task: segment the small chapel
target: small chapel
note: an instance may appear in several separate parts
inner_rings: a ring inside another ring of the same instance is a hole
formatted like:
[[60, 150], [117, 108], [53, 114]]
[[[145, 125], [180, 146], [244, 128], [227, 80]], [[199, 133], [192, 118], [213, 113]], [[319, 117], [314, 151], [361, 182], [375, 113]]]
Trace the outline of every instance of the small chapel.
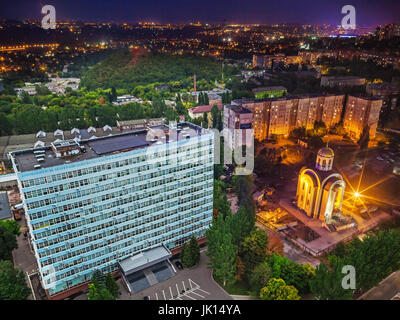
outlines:
[[332, 223], [333, 216], [340, 215], [346, 185], [341, 175], [333, 170], [334, 151], [327, 146], [319, 149], [316, 160], [315, 168], [304, 167], [300, 170], [299, 174], [296, 197], [297, 201], [297, 207], [305, 211], [308, 216], [312, 218], [319, 219], [328, 224]]

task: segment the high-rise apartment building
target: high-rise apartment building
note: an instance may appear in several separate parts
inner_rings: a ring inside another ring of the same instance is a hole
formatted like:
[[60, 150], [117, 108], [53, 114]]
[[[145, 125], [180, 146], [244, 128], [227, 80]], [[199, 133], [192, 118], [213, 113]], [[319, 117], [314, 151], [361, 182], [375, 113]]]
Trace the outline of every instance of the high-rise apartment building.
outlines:
[[212, 132], [189, 123], [181, 123], [170, 126], [160, 125], [137, 131], [83, 141], [73, 140], [53, 142], [52, 146], [13, 152], [9, 155], [16, 173], [25, 211], [32, 244], [43, 286], [49, 296], [55, 296], [90, 280], [93, 270], [98, 269], [104, 272], [117, 271], [119, 262], [143, 251], [161, 246], [172, 250], [179, 247], [192, 236], [203, 238], [212, 219], [213, 191], [214, 136]]
[[379, 98], [367, 97], [348, 96], [345, 112], [343, 125], [346, 131], [349, 136], [354, 139], [358, 140], [362, 134], [363, 130], [369, 125], [369, 138], [372, 139], [376, 137], [376, 131], [378, 123], [383, 100]]
[[254, 144], [254, 139], [252, 126], [253, 119], [253, 115], [251, 111], [243, 107], [235, 105], [229, 105], [224, 107], [223, 120], [224, 131], [223, 132], [225, 142], [231, 150], [233, 150], [238, 147], [245, 146], [250, 146]]
[[344, 95], [302, 95], [297, 96], [276, 98], [257, 100], [247, 100], [245, 99], [232, 101], [232, 104], [240, 105], [253, 112], [253, 120], [254, 138], [260, 141], [269, 138], [273, 135], [282, 135], [286, 136], [295, 128], [304, 126], [307, 129], [313, 129], [315, 121], [323, 121], [329, 128], [339, 122], [343, 108], [344, 99]]

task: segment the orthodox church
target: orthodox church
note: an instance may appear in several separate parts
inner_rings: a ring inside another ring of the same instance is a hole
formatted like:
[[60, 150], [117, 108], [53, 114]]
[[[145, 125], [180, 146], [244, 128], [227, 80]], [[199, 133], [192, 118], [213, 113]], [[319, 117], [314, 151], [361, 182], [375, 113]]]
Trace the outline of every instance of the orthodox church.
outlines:
[[334, 158], [334, 151], [327, 146], [319, 150], [317, 155], [315, 168], [303, 167], [299, 174], [297, 190], [296, 196], [298, 208], [304, 210], [308, 216], [316, 219], [320, 219], [328, 224], [331, 223], [335, 215], [340, 215], [346, 185], [341, 175], [332, 170]]

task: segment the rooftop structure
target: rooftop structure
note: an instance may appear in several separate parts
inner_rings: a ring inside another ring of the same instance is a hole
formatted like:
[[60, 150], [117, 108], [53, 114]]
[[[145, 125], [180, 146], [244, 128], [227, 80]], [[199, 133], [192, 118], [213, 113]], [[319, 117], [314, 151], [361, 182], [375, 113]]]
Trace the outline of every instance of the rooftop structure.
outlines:
[[0, 192], [0, 220], [12, 219], [12, 214], [10, 209], [10, 205], [8, 199], [7, 192]]
[[[164, 124], [159, 126], [153, 126], [147, 129], [140, 130], [100, 137], [79, 141], [73, 139], [67, 140], [61, 140], [57, 142], [52, 142], [50, 146], [11, 152], [10, 155], [14, 160], [18, 171], [23, 172], [37, 169], [37, 153], [41, 151], [44, 161], [39, 164], [41, 168], [46, 168], [98, 158], [106, 155], [129, 151], [150, 146], [158, 142], [163, 143], [168, 143], [172, 138], [169, 134], [169, 127]], [[200, 135], [202, 134], [202, 129], [190, 123], [178, 123], [177, 134], [173, 140], [177, 141], [184, 138], [179, 133], [189, 130], [193, 131]], [[160, 136], [158, 140], [149, 138], [155, 131], [164, 133], [164, 136]]]

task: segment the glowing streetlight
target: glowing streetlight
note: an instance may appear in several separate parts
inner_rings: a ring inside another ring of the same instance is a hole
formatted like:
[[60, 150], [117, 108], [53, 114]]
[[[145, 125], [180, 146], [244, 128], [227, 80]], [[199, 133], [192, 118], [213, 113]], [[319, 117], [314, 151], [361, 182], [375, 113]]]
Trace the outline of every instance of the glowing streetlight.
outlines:
[[355, 198], [359, 198], [360, 196], [361, 195], [357, 192], [355, 192], [354, 195]]

